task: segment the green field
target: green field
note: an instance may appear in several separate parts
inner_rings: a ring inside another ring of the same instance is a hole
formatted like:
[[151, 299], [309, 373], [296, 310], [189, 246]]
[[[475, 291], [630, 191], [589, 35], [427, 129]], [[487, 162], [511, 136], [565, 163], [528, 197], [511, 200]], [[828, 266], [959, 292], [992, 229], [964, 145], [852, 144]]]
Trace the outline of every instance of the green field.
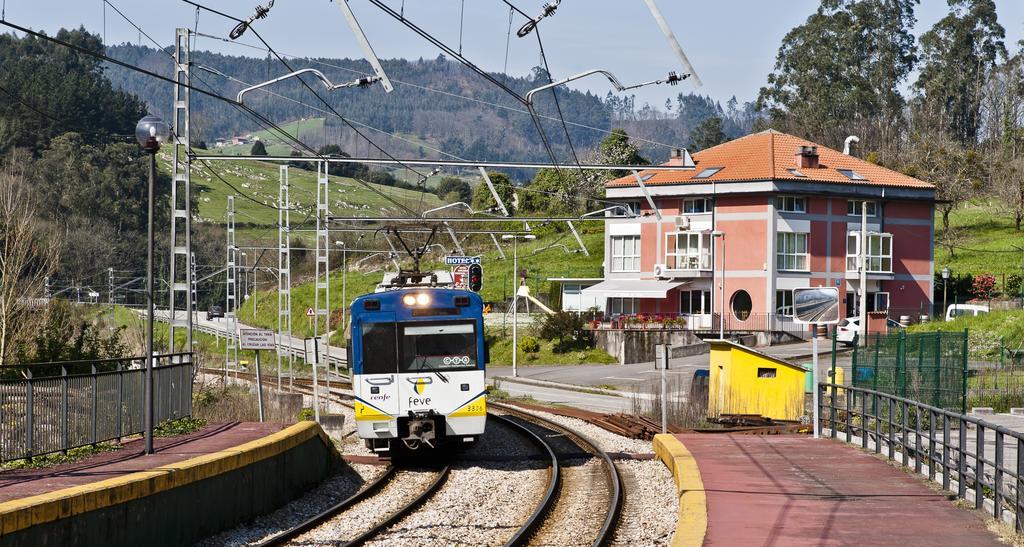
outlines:
[[998, 204], [991, 200], [974, 200], [956, 210], [951, 214], [950, 225], [957, 235], [956, 247], [951, 255], [948, 249], [940, 244], [943, 239], [941, 215], [936, 215], [935, 271], [940, 272], [943, 267], [948, 267], [954, 272], [962, 274], [992, 273], [1000, 282], [1003, 275], [1021, 274], [1024, 263], [1024, 252], [1014, 249], [1014, 245], [1024, 248], [1024, 232], [1015, 231], [1012, 216], [999, 210]]
[[[325, 124], [325, 118], [308, 118], [278, 125], [283, 131], [299, 140], [306, 141], [311, 135], [322, 135]], [[281, 137], [278, 131], [261, 130], [253, 133], [253, 137], [257, 137], [264, 143], [269, 155], [289, 155], [295, 148], [290, 143], [291, 141]], [[229, 145], [216, 150], [220, 153], [231, 155], [248, 155], [251, 151], [253, 143], [241, 145]]]
[[[235, 194], [236, 225], [254, 224], [265, 225], [275, 232], [278, 219], [276, 207], [279, 189], [279, 165], [273, 162], [249, 161], [209, 161], [210, 167], [201, 161], [194, 161], [192, 182], [198, 194], [199, 214], [198, 223], [223, 224], [226, 220], [227, 197]], [[400, 213], [401, 208], [353, 179], [330, 176], [329, 210], [332, 215], [369, 216]], [[316, 202], [316, 173], [292, 167], [289, 174], [292, 226], [311, 225]], [[370, 186], [407, 207], [415, 210], [439, 206], [440, 199], [432, 194], [378, 185]], [[161, 169], [170, 173], [170, 155], [162, 155]], [[210, 172], [211, 168], [239, 191], [232, 189]], [[252, 200], [239, 196], [238, 191], [247, 194]]]

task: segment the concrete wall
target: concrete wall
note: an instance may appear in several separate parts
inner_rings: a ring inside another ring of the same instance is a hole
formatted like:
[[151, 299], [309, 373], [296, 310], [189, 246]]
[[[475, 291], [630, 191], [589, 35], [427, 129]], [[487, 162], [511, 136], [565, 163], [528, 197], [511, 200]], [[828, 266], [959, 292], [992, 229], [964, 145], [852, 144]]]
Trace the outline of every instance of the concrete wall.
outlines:
[[691, 331], [679, 330], [596, 330], [594, 334], [597, 347], [618, 358], [620, 364], [626, 364], [644, 362], [651, 362], [655, 360], [655, 345], [660, 344], [668, 344], [674, 346], [672, 357], [676, 358], [703, 353], [707, 351], [708, 346]]
[[321, 482], [340, 464], [340, 456], [317, 425], [306, 421], [266, 438], [231, 449], [151, 470], [13, 502], [24, 506], [3, 514], [0, 546], [47, 546], [128, 545], [167, 546], [190, 545], [202, 539], [274, 510]]

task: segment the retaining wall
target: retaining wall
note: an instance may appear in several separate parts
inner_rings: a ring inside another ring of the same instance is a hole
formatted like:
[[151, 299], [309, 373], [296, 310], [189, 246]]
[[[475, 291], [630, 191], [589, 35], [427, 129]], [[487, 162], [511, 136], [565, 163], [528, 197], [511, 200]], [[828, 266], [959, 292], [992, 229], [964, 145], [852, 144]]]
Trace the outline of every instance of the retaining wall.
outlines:
[[322, 481], [340, 464], [340, 456], [320, 427], [313, 422], [301, 422], [282, 431], [239, 446], [154, 469], [0, 504], [0, 546], [49, 546], [126, 545], [171, 546], [188, 545], [278, 508]]
[[620, 364], [626, 364], [655, 361], [655, 345], [660, 344], [668, 344], [673, 346], [671, 358], [677, 358], [706, 353], [710, 347], [691, 331], [684, 330], [609, 330], [600, 329], [593, 331], [597, 348], [603, 349], [611, 355], [617, 357]]

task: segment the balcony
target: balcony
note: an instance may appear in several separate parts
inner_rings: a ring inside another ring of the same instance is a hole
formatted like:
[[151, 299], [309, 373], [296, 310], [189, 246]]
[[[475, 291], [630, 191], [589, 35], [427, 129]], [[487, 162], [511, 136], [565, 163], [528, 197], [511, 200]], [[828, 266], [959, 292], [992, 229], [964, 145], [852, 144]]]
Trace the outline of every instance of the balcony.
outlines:
[[706, 232], [689, 231], [691, 232], [677, 232], [666, 234], [664, 262], [660, 264], [660, 273], [656, 271], [656, 275], [660, 277], [705, 277], [710, 276], [713, 268], [711, 245], [711, 235]]

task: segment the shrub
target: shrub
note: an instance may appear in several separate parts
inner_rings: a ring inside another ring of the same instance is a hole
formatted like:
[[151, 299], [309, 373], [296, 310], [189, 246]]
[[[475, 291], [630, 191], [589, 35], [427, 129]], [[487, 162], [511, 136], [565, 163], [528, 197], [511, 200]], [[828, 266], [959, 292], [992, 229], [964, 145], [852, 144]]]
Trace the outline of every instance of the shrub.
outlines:
[[519, 350], [527, 354], [539, 352], [540, 348], [540, 344], [538, 340], [531, 336], [527, 336], [522, 338], [518, 342]]
[[585, 330], [586, 322], [582, 316], [573, 312], [559, 311], [546, 317], [540, 329], [540, 336], [547, 340], [551, 340], [555, 342], [553, 350], [556, 353], [565, 353], [575, 350], [587, 348], [590, 342], [589, 333]]

